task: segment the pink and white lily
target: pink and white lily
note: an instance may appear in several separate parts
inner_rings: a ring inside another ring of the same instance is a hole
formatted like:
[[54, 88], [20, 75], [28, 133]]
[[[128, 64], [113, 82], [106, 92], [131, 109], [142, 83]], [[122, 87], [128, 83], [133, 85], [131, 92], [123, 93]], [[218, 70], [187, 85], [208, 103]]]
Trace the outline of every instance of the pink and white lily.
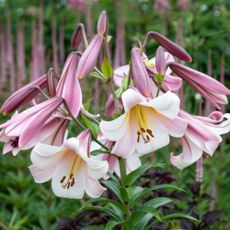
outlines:
[[169, 135], [176, 137], [181, 137], [183, 136], [187, 126], [187, 122], [178, 117], [180, 101], [178, 96], [169, 91], [166, 93], [156, 98], [149, 100], [144, 97], [135, 89], [129, 89], [122, 94], [122, 100], [124, 107], [125, 113], [113, 121], [102, 121], [100, 124], [100, 128], [103, 135], [109, 140], [116, 141], [113, 151], [118, 156], [126, 157], [131, 154], [136, 150], [139, 154], [146, 154], [168, 145], [169, 141]]
[[203, 153], [204, 152], [211, 156], [212, 156], [219, 145], [221, 143], [222, 139], [220, 135], [230, 132], [230, 114], [223, 114], [219, 112], [213, 112], [209, 117], [193, 116], [183, 111], [180, 111], [179, 116], [188, 122], [188, 125], [184, 135], [181, 139], [183, 149], [182, 153], [176, 156], [172, 154], [170, 159], [172, 164], [178, 168], [182, 169], [192, 164], [201, 158]]
[[55, 195], [59, 197], [81, 199], [84, 195], [85, 191], [90, 197], [95, 198], [101, 196], [105, 188], [101, 186], [98, 180], [106, 175], [108, 168], [108, 163], [105, 161], [99, 160], [89, 154], [89, 150], [91, 139], [90, 130], [85, 130], [77, 137], [66, 140], [62, 146], [58, 147], [40, 143], [35, 146], [31, 153], [31, 160], [33, 164], [29, 168], [36, 183], [42, 183], [51, 180], [52, 189]]

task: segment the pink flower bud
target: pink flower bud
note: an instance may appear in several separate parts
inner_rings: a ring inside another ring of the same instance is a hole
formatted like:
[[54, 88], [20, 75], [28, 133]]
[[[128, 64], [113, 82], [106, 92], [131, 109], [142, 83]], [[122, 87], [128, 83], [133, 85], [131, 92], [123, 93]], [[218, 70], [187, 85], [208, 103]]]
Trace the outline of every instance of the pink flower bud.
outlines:
[[192, 57], [181, 47], [177, 44], [173, 42], [164, 36], [157, 32], [150, 32], [146, 35], [156, 40], [158, 42], [169, 52], [174, 55], [178, 58], [182, 60], [187, 62], [191, 62], [192, 61]]
[[230, 95], [230, 90], [227, 88], [222, 84], [213, 78], [205, 74], [193, 69], [178, 63], [173, 62], [169, 66], [172, 71], [182, 78], [182, 79], [186, 81], [204, 97], [212, 103], [216, 108], [220, 109], [220, 104], [227, 104], [227, 99], [226, 95]]
[[42, 89], [44, 89], [47, 85], [47, 74], [46, 74], [34, 81], [29, 84], [26, 85], [18, 90], [9, 97], [5, 102], [1, 108], [1, 113], [2, 111], [5, 115], [15, 111], [20, 107], [27, 104], [32, 101], [33, 97], [34, 98], [40, 93], [39, 88]]
[[103, 35], [106, 31], [107, 27], [107, 16], [106, 11], [103, 11], [100, 15], [98, 20], [97, 27], [97, 32], [99, 35]]
[[132, 73], [135, 87], [139, 90], [142, 95], [146, 97], [151, 97], [150, 86], [150, 82], [149, 84], [150, 79], [142, 58], [141, 56], [140, 49], [135, 47], [135, 48], [132, 49], [131, 57], [132, 63]]
[[83, 28], [84, 30], [84, 26], [81, 22], [77, 27], [72, 36], [71, 41], [71, 47], [76, 49], [79, 45], [81, 42], [83, 37], [82, 32]]
[[77, 67], [76, 76], [79, 79], [81, 79], [87, 76], [94, 68], [96, 64], [98, 57], [103, 41], [103, 37], [100, 35], [96, 34], [91, 41], [89, 45], [84, 52], [81, 58]]

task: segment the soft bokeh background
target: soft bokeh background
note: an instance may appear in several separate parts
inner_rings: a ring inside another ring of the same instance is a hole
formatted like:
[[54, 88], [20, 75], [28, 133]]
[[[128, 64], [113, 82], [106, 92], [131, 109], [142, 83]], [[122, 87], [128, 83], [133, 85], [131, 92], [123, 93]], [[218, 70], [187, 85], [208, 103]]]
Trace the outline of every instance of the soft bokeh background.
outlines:
[[[213, 0], [179, 1], [173, 0], [169, 1], [137, 0], [107, 0], [89, 1], [73, 0], [68, 2], [64, 0], [0, 0], [0, 104], [15, 90], [31, 80], [38, 78], [52, 66], [59, 74], [67, 54], [71, 51], [70, 42], [73, 31], [79, 22], [85, 23], [89, 39], [95, 30], [98, 15], [102, 10], [106, 10], [109, 16], [110, 34], [112, 38], [110, 48], [110, 58], [115, 67], [127, 63], [130, 56], [130, 48], [140, 40], [142, 41], [147, 31], [154, 30], [164, 34], [187, 49], [192, 56], [194, 61], [190, 65], [199, 70], [207, 73], [220, 80], [230, 87], [230, 0]], [[53, 195], [49, 183], [41, 185], [35, 184], [27, 168], [30, 163], [28, 152], [23, 151], [16, 158], [9, 154], [5, 156], [0, 155], [0, 229], [56, 229], [59, 218], [65, 216], [73, 219], [81, 205], [80, 201], [75, 201], [57, 198]], [[204, 175], [202, 189], [208, 194], [216, 198], [212, 201], [200, 200], [199, 210], [214, 209], [224, 210], [223, 221], [213, 229], [230, 229], [229, 219], [230, 215], [229, 205], [230, 201], [230, 155], [229, 136], [226, 136], [224, 142], [212, 159], [204, 159]], [[103, 104], [107, 97], [103, 85], [89, 77], [83, 84], [84, 100], [90, 102], [90, 112], [103, 112]], [[170, 166], [166, 169], [175, 175], [176, 183], [182, 187], [195, 180], [195, 164], [181, 172]], [[198, 104], [193, 90], [185, 85], [183, 92], [185, 109], [192, 113], [198, 113]], [[155, 160], [169, 165], [169, 147], [155, 153]], [[209, 103], [202, 101], [202, 115], [207, 115], [212, 109]], [[156, 45], [150, 42], [147, 48], [148, 56], [154, 56]], [[0, 123], [9, 118], [0, 114]], [[221, 109], [229, 112], [230, 106]], [[70, 129], [76, 134], [76, 130]]]

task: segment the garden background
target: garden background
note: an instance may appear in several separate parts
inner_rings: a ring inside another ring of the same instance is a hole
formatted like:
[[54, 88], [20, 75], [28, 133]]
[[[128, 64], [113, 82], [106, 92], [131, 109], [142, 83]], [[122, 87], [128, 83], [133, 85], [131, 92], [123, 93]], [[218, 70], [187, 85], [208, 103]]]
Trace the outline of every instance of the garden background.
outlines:
[[[0, 105], [13, 92], [24, 84], [43, 75], [51, 66], [59, 73], [67, 54], [71, 51], [70, 43], [72, 34], [79, 22], [85, 23], [88, 37], [92, 37], [98, 16], [102, 10], [106, 10], [109, 18], [109, 33], [112, 37], [110, 48], [110, 57], [114, 67], [127, 63], [130, 57], [130, 50], [139, 40], [143, 41], [146, 33], [153, 30], [160, 32], [184, 47], [193, 56], [193, 62], [189, 65], [211, 75], [229, 87], [230, 87], [230, 5], [229, 0], [163, 1], [141, 0], [102, 0], [94, 1], [36, 0], [0, 0]], [[34, 183], [27, 167], [30, 165], [29, 153], [25, 151], [14, 157], [10, 154], [0, 156], [0, 229], [61, 229], [62, 225], [75, 218], [81, 203], [80, 201], [57, 198], [53, 195], [48, 183], [40, 185]], [[208, 211], [217, 210], [222, 212], [219, 222], [213, 225], [211, 229], [230, 229], [230, 167], [230, 155], [229, 136], [226, 136], [224, 142], [212, 158], [204, 158], [204, 174], [201, 188], [203, 196], [199, 196], [199, 199], [194, 199], [195, 194], [196, 164], [181, 171], [169, 165], [169, 154], [173, 146], [166, 147], [155, 153], [153, 160], [167, 165], [164, 169], [147, 172], [153, 177], [179, 186], [190, 190], [191, 194], [187, 201], [178, 196], [176, 202], [184, 210], [195, 206], [198, 213], [202, 215]], [[99, 104], [99, 100], [105, 102], [107, 98], [103, 85], [89, 77], [83, 86], [84, 95], [90, 95], [89, 100], [83, 101], [89, 106], [91, 113], [103, 112], [103, 103]], [[207, 115], [212, 109], [209, 103], [197, 100], [198, 96], [190, 87], [184, 87], [183, 92], [185, 101], [184, 108], [194, 114], [198, 112]], [[149, 43], [147, 49], [149, 56], [154, 56], [153, 51], [155, 47], [153, 43]], [[9, 118], [0, 114], [1, 123]], [[230, 105], [221, 109], [230, 112]], [[77, 228], [62, 228], [66, 229], [79, 229]], [[215, 214], [210, 218], [216, 218]]]

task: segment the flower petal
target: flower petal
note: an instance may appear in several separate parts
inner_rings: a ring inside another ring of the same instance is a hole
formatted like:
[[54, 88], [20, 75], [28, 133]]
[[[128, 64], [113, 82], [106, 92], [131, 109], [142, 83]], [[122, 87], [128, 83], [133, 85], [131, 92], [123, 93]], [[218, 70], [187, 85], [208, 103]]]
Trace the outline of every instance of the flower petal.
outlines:
[[28, 167], [30, 168], [29, 169], [33, 177], [35, 182], [38, 183], [43, 183], [50, 180], [52, 177], [52, 175], [54, 171], [55, 166], [53, 167], [52, 167], [45, 169], [41, 169], [35, 166], [36, 165], [32, 165]]
[[102, 193], [107, 189], [102, 186], [101, 185], [98, 181], [93, 179], [88, 178], [86, 179], [85, 188], [87, 195], [91, 197], [92, 198], [97, 198], [101, 196], [102, 194]]

